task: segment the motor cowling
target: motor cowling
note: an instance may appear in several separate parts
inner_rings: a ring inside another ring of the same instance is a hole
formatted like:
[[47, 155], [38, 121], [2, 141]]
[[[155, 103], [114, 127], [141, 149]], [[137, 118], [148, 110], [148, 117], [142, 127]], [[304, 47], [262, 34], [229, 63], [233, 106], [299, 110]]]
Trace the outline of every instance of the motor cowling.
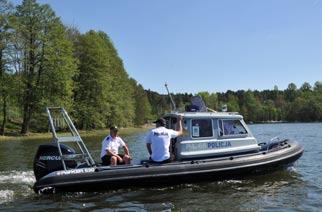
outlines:
[[[64, 170], [64, 169], [61, 158], [59, 154], [58, 148], [57, 144], [52, 143], [54, 144], [43, 144], [39, 146], [37, 152], [35, 156], [33, 165], [34, 173], [36, 180], [38, 180], [44, 176], [52, 172], [60, 170]], [[75, 150], [70, 147], [66, 145], [60, 144], [61, 151], [63, 155], [70, 155], [75, 154]], [[77, 165], [77, 161], [68, 159], [70, 160], [64, 160], [66, 167], [67, 168], [75, 168]]]

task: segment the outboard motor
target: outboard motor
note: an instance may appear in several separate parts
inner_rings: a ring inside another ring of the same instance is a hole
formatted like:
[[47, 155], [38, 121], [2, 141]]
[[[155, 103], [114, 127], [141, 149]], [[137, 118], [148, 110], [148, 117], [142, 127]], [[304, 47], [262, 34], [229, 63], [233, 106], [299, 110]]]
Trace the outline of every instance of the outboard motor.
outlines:
[[[37, 181], [44, 176], [52, 172], [60, 170], [64, 170], [60, 155], [58, 149], [57, 144], [51, 143], [53, 144], [44, 144], [39, 146], [36, 155], [35, 155], [33, 167], [35, 176]], [[75, 154], [75, 150], [70, 147], [66, 145], [60, 144], [60, 147], [63, 155], [70, 155]], [[74, 168], [77, 166], [77, 162], [75, 160], [67, 159], [69, 160], [64, 160], [67, 169], [68, 168]]]

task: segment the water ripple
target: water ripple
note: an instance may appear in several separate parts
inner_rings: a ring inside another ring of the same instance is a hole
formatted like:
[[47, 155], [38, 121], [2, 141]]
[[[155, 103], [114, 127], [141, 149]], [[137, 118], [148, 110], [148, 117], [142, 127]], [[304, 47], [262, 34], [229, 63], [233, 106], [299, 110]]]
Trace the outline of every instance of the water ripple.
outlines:
[[4, 204], [7, 203], [12, 202], [16, 199], [25, 198], [34, 195], [34, 193], [32, 189], [32, 185], [34, 184], [35, 180], [34, 175], [32, 171], [19, 171], [13, 170], [15, 171], [4, 171], [0, 172], [0, 204]]
[[14, 198], [14, 191], [10, 190], [0, 190], [0, 204], [2, 204], [7, 202], [11, 202]]
[[15, 184], [27, 184], [32, 185], [35, 181], [35, 179], [33, 171], [17, 171], [13, 170], [15, 171], [10, 171], [0, 172], [0, 184], [6, 184], [4, 183]]
[[[304, 146], [305, 152], [298, 162], [292, 167], [285, 171], [279, 171], [268, 174], [228, 180], [187, 184], [157, 188], [122, 189], [105, 192], [90, 192], [68, 193], [49, 195], [38, 195], [33, 193], [32, 186], [35, 181], [32, 171], [24, 171], [32, 169], [32, 159], [37, 148], [42, 141], [28, 141], [23, 145], [19, 142], [0, 142], [0, 149], [22, 151], [18, 154], [11, 156], [0, 152], [0, 169], [0, 208], [12, 211], [62, 210], [109, 211], [230, 211], [321, 211], [322, 205], [322, 165], [321, 161], [322, 137], [322, 123], [300, 124], [279, 124], [251, 125], [250, 127], [259, 141], [269, 141], [272, 137], [289, 138], [293, 140], [297, 140]], [[136, 159], [147, 157], [143, 133], [138, 133], [134, 135], [124, 137], [133, 155]], [[87, 145], [94, 157], [99, 161], [99, 153], [102, 137], [86, 138]]]

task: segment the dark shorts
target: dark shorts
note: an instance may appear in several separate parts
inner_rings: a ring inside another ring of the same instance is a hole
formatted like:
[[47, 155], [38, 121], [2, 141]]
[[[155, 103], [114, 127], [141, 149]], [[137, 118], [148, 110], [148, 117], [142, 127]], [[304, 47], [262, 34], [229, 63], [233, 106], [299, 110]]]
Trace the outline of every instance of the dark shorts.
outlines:
[[150, 156], [149, 160], [151, 163], [155, 163], [160, 164], [168, 163], [172, 162], [171, 157], [168, 159], [158, 162], [151, 159], [151, 158]]
[[[101, 158], [102, 162], [102, 166], [103, 165], [109, 166], [111, 163], [111, 157], [110, 155], [106, 155]], [[125, 164], [124, 161], [124, 159], [122, 163], [119, 163], [119, 161], [117, 161], [117, 165], [121, 165]], [[119, 155], [122, 159], [124, 156], [123, 154], [118, 154], [118, 157]]]

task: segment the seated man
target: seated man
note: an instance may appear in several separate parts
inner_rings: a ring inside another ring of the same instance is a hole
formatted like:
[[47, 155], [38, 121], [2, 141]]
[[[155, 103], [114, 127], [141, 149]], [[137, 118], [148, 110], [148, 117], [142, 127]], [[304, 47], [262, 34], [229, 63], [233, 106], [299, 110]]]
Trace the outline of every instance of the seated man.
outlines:
[[[118, 136], [117, 137], [118, 130], [116, 126], [112, 126], [111, 128], [110, 126], [110, 135], [104, 138], [102, 142], [101, 158], [103, 165], [113, 165], [126, 164], [130, 164], [131, 157], [130, 157], [128, 148], [122, 139]], [[124, 148], [124, 155], [118, 153], [118, 150], [120, 146]]]
[[154, 123], [156, 123], [156, 128], [151, 130], [148, 134], [146, 138], [146, 143], [148, 151], [150, 155], [150, 159], [152, 162], [161, 163], [166, 163], [171, 161], [170, 158], [170, 152], [169, 147], [170, 149], [171, 138], [175, 138], [183, 134], [182, 123], [182, 116], [179, 116], [179, 127], [178, 131], [177, 131], [170, 129], [165, 128], [166, 123], [165, 119], [161, 118], [155, 121]]
[[224, 124], [224, 133], [225, 135], [229, 135], [234, 134], [233, 125], [232, 121], [228, 120], [230, 121], [225, 121]]

